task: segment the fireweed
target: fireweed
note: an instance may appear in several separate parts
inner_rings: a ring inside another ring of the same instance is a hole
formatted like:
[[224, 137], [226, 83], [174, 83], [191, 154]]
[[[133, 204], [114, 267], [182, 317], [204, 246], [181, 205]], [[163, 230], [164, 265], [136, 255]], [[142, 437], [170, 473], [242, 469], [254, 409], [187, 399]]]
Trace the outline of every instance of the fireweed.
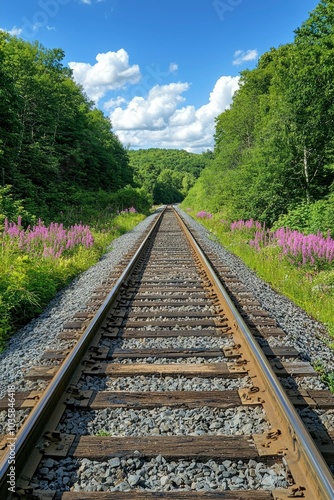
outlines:
[[212, 218], [212, 214], [205, 211], [201, 211], [196, 214], [196, 217], [206, 219], [210, 219]]
[[287, 228], [281, 228], [275, 231], [271, 231], [263, 226], [259, 222], [251, 220], [245, 221], [239, 221], [232, 223], [230, 227], [232, 231], [248, 229], [252, 230], [253, 238], [249, 242], [250, 246], [259, 251], [263, 248], [270, 246], [277, 246], [281, 248], [281, 256], [287, 257], [290, 262], [299, 266], [314, 266], [321, 268], [333, 262], [334, 258], [334, 241], [329, 234], [325, 237], [320, 233], [305, 235], [298, 231]]
[[122, 214], [133, 213], [137, 213], [136, 208], [132, 206], [132, 207], [121, 210], [123, 211], [118, 211], [117, 213], [118, 215]]
[[240, 229], [238, 230], [247, 229], [262, 229], [261, 223], [252, 219], [245, 221], [241, 220], [231, 223], [231, 227], [230, 225], [231, 230], [235, 230]]
[[[209, 220], [204, 217], [195, 217], [196, 212], [194, 208], [194, 218], [215, 235], [225, 248], [237, 256], [261, 278], [271, 285], [275, 290], [287, 297], [313, 317], [324, 324], [330, 334], [334, 339], [334, 322], [333, 307], [334, 285], [334, 260], [332, 251], [333, 239], [320, 234], [311, 235], [307, 236], [299, 232], [281, 228], [277, 231], [267, 229], [263, 224], [255, 220], [244, 220], [235, 222], [231, 225], [224, 213], [217, 213]], [[314, 260], [313, 266], [311, 256]]]
[[18, 249], [26, 253], [41, 257], [59, 258], [64, 252], [69, 251], [78, 245], [82, 245], [87, 248], [92, 247], [94, 243], [94, 239], [88, 226], [78, 225], [71, 226], [69, 229], [65, 229], [63, 224], [51, 223], [49, 227], [45, 226], [43, 222], [39, 219], [38, 224], [30, 228], [29, 226], [25, 231], [21, 225], [21, 218], [19, 217], [17, 223], [5, 221], [5, 227], [2, 235], [3, 239], [9, 238], [12, 245], [16, 243]]
[[76, 276], [96, 263], [107, 250], [113, 240], [126, 232], [132, 230], [145, 216], [136, 212], [132, 206], [128, 211], [115, 217], [109, 218], [108, 224], [103, 231], [94, 229], [94, 239], [89, 227], [81, 224], [74, 225], [66, 230], [62, 224], [53, 223], [46, 227], [41, 220], [35, 226], [23, 229], [20, 218], [15, 222], [4, 221], [4, 229], [0, 234], [0, 352], [10, 334], [41, 312], [58, 291], [66, 285]]

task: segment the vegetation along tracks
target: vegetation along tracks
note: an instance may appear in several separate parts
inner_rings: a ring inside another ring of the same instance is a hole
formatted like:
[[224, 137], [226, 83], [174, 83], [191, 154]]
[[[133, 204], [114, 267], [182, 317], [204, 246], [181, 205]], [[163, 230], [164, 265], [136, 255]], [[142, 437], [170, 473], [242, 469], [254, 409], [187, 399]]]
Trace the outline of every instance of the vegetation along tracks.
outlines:
[[[334, 399], [329, 391], [283, 390], [281, 382], [287, 376], [317, 376], [310, 365], [298, 359], [298, 352], [290, 347], [271, 347], [268, 338], [285, 335], [225, 266], [218, 265], [213, 254], [205, 255], [172, 209], [166, 208], [121, 275], [108, 278], [92, 299], [86, 312], [79, 313], [60, 335], [69, 341], [76, 340], [72, 349], [45, 352], [41, 365], [27, 372], [27, 378], [50, 380], [44, 393], [15, 394], [15, 409], [31, 409], [27, 420], [15, 437], [15, 494], [20, 498], [96, 499], [100, 498], [131, 499], [168, 498], [283, 499], [289, 498], [333, 499], [333, 477], [328, 466], [334, 463], [333, 437], [324, 429], [317, 432], [318, 442], [307, 431], [296, 410], [301, 407], [334, 409]], [[11, 498], [10, 435], [2, 438], [1, 498]], [[8, 408], [8, 398], [1, 401], [3, 411]]]

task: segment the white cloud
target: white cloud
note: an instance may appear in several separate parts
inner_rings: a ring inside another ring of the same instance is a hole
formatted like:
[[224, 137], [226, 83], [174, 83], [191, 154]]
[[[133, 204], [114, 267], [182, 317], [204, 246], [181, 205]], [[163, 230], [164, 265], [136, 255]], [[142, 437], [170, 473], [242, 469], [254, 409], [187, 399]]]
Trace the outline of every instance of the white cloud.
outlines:
[[73, 62], [67, 63], [73, 72], [73, 76], [76, 82], [82, 85], [88, 97], [96, 102], [104, 96], [109, 91], [119, 89], [129, 84], [137, 83], [141, 78], [140, 70], [138, 65], [129, 66], [129, 57], [127, 53], [123, 48], [115, 52], [99, 53], [96, 57], [97, 63], [93, 66], [87, 63]]
[[246, 51], [238, 50], [234, 53], [234, 56], [233, 65], [240, 65], [248, 61], [252, 61], [258, 58], [258, 53], [257, 49], [250, 49]]
[[22, 28], [19, 28], [15, 26], [8, 32], [12, 35], [17, 36], [18, 36], [22, 34], [23, 30]]
[[120, 106], [110, 113], [110, 117], [113, 125], [113, 129], [123, 143], [132, 147], [184, 148], [189, 151], [200, 152], [213, 146], [214, 124], [214, 118], [230, 106], [234, 92], [239, 88], [239, 77], [222, 76], [216, 83], [209, 97], [209, 102], [197, 109], [191, 105], [180, 107], [185, 100], [182, 94], [190, 88], [189, 83], [172, 83], [168, 85], [157, 85], [151, 89], [146, 97], [134, 97], [125, 108]]
[[7, 30], [0, 28], [0, 31], [5, 31], [9, 33], [10, 35], [14, 36], [18, 36], [22, 34], [23, 29], [15, 26], [10, 30]]
[[223, 111], [228, 108], [231, 103], [234, 92], [238, 89], [239, 83], [239, 77], [223, 76], [218, 79], [215, 85], [213, 91], [210, 93], [209, 102], [208, 104], [204, 105], [197, 111], [197, 115], [200, 121], [205, 124], [211, 121], [215, 117]]
[[169, 68], [169, 73], [173, 73], [177, 71], [178, 69], [178, 64], [176, 63], [170, 63]]
[[169, 123], [170, 126], [173, 127], [185, 126], [190, 123], [196, 120], [196, 111], [194, 106], [187, 106], [180, 109], [175, 111], [175, 112], [171, 117]]
[[114, 110], [111, 114], [111, 119], [115, 127], [119, 130], [154, 130], [165, 129], [168, 125], [170, 117], [175, 113], [177, 106], [186, 99], [181, 94], [190, 88], [188, 83], [172, 83], [168, 85], [156, 85], [150, 90], [146, 98], [136, 96], [129, 102], [126, 110], [119, 107]]
[[124, 103], [126, 103], [126, 99], [122, 97], [118, 97], [115, 99], [111, 99], [103, 104], [103, 108], [107, 111], [120, 106]]

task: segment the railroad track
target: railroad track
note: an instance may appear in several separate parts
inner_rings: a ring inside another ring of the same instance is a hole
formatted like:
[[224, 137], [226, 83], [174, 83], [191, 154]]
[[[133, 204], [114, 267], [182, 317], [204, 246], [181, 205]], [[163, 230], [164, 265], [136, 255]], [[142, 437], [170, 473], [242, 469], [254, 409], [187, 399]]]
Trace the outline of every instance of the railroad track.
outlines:
[[27, 410], [29, 415], [18, 433], [1, 437], [1, 498], [42, 499], [60, 498], [66, 500], [83, 499], [234, 499], [283, 500], [288, 498], [333, 499], [334, 481], [329, 466], [334, 464], [333, 440], [326, 430], [312, 437], [298, 416], [297, 408], [334, 409], [334, 399], [329, 391], [283, 390], [280, 381], [289, 376], [317, 376], [309, 364], [299, 360], [297, 351], [290, 347], [271, 347], [267, 339], [285, 335], [234, 275], [209, 252], [206, 256], [172, 209], [167, 207], [120, 276], [112, 276], [96, 291], [85, 312], [78, 313], [60, 335], [68, 344], [68, 349], [46, 352], [40, 365], [27, 372], [27, 378], [46, 381], [46, 391], [16, 394], [0, 401], [0, 409], [5, 410], [9, 405], [17, 411]]

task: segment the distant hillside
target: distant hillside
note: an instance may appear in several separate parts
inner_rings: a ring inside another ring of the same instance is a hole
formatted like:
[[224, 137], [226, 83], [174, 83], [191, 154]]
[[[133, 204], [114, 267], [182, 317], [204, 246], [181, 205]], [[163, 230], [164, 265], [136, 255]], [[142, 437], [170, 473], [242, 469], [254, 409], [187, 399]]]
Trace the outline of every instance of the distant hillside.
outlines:
[[132, 150], [128, 151], [130, 163], [134, 170], [134, 179], [137, 184], [153, 197], [153, 204], [166, 203], [174, 203], [182, 201], [199, 176], [202, 170], [210, 163], [212, 156], [210, 151], [200, 154], [189, 153], [184, 150], [170, 149], [159, 149], [154, 148], [148, 149]]

